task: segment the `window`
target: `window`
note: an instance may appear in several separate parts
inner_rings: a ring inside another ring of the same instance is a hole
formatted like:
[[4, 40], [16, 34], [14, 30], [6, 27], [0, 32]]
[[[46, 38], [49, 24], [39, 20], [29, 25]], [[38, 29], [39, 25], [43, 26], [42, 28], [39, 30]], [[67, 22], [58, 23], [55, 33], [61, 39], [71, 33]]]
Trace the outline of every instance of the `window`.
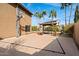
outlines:
[[30, 25], [25, 25], [25, 32], [30, 32]]

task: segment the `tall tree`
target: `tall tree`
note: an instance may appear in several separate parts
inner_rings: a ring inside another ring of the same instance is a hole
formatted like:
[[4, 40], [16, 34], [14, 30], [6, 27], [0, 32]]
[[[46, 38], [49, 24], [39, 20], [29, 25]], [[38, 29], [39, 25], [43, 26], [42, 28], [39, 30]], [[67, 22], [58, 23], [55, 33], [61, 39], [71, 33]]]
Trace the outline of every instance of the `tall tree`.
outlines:
[[[53, 22], [54, 16], [56, 19], [57, 15], [57, 14], [55, 10], [54, 9], [50, 11], [49, 17], [53, 18], [52, 19]], [[54, 25], [51, 31], [51, 35], [52, 34], [52, 30], [56, 28], [55, 27]], [[56, 34], [56, 30], [54, 33]]]
[[45, 21], [45, 17], [43, 16], [47, 15], [47, 14], [46, 10], [43, 10], [41, 14], [42, 14], [43, 21], [44, 19]]
[[41, 22], [42, 14], [36, 11], [33, 15], [34, 16], [37, 18], [38, 24]]
[[57, 17], [57, 14], [55, 10], [51, 10], [49, 16], [50, 17], [52, 18], [52, 21], [54, 17]]
[[64, 9], [65, 13], [65, 25], [67, 25], [66, 14], [66, 8], [68, 4], [66, 3], [61, 3], [61, 9]]
[[79, 8], [78, 4], [77, 4], [75, 12], [74, 21], [75, 24], [79, 19]]
[[43, 17], [47, 14], [46, 11], [47, 10], [43, 10], [41, 14], [42, 14], [42, 18]]
[[35, 12], [34, 16], [40, 19], [43, 18], [45, 18], [43, 17], [47, 14], [45, 10], [41, 11], [43, 12]]
[[[37, 12], [33, 15], [38, 18], [40, 18], [38, 19], [44, 18], [45, 15], [47, 14], [45, 10], [41, 11], [43, 12]], [[44, 28], [44, 26], [41, 31], [41, 27], [40, 30], [41, 32]], [[45, 19], [43, 19], [43, 20], [44, 20]]]
[[70, 10], [69, 21], [69, 25], [70, 23], [72, 11], [72, 3], [68, 3], [69, 8], [70, 6]]

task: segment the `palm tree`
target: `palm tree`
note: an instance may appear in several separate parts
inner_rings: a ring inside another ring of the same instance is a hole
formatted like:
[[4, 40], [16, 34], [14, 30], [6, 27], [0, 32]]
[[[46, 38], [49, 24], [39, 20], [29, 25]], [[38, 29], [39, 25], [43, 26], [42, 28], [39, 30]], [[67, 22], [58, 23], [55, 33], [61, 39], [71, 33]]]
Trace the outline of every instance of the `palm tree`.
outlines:
[[79, 8], [78, 4], [77, 4], [75, 12], [74, 23], [78, 21], [79, 19], [79, 10], [78, 6]]
[[[40, 12], [35, 12], [34, 16], [40, 19], [40, 21], [42, 17], [43, 19], [46, 14], [47, 14], [45, 10], [43, 10], [43, 11], [39, 13]], [[45, 29], [44, 28], [43, 26], [42, 30], [41, 29], [40, 27], [40, 31], [41, 31]]]
[[52, 21], [53, 19], [53, 18], [57, 16], [57, 14], [55, 10], [51, 10], [49, 17], [52, 17]]
[[[57, 15], [57, 14], [55, 10], [51, 10], [49, 16], [50, 18], [51, 16], [53, 22], [53, 18], [55, 17], [56, 19]], [[55, 26], [52, 28], [55, 29]], [[56, 34], [56, 31], [53, 32]], [[51, 29], [51, 33], [52, 35], [52, 31]]]
[[47, 15], [46, 9], [45, 11], [44, 9], [41, 13], [43, 20], [45, 20], [45, 17], [43, 16]]
[[[42, 14], [43, 20], [45, 20], [44, 17], [46, 14], [47, 16], [46, 10], [43, 10], [41, 14]], [[44, 30], [44, 25], [43, 27], [43, 32]]]
[[67, 25], [66, 14], [66, 7], [69, 5], [66, 3], [61, 3], [61, 9], [64, 9], [65, 13], [65, 25]]
[[43, 18], [45, 18], [43, 17], [47, 14], [45, 10], [41, 11], [43, 12], [35, 12], [34, 16], [40, 19]]
[[70, 7], [70, 11], [69, 20], [69, 25], [70, 23], [72, 11], [72, 3], [68, 3], [68, 7]]
[[42, 15], [41, 13], [40, 15], [40, 13], [36, 11], [33, 15], [34, 16], [35, 16], [38, 20], [39, 18], [38, 23], [40, 19], [41, 21]]
[[41, 12], [43, 19], [46, 14], [47, 16], [47, 14], [46, 10], [43, 10], [42, 13]]
[[40, 13], [36, 11], [34, 15], [35, 17], [40, 18], [43, 16], [39, 14]]

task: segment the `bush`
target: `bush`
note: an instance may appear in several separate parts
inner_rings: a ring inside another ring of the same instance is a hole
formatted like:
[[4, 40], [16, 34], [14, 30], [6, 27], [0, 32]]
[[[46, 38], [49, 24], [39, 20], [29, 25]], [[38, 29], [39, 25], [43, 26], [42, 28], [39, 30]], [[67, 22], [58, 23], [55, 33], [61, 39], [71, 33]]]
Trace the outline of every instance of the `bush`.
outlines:
[[58, 26], [56, 25], [51, 26], [53, 27], [50, 26], [45, 28], [45, 31], [49, 31], [58, 32], [59, 30]]
[[38, 30], [37, 26], [32, 26], [32, 31], [38, 31]]
[[43, 30], [48, 31], [52, 31], [52, 27], [48, 26], [50, 27], [47, 27]]
[[[66, 33], [70, 33], [71, 32], [71, 28], [74, 26], [72, 24], [64, 26], [64, 32]], [[72, 28], [72, 30], [73, 30], [73, 29]]]
[[57, 25], [53, 25], [52, 28], [53, 33], [54, 32], [58, 32], [59, 30], [58, 26]]

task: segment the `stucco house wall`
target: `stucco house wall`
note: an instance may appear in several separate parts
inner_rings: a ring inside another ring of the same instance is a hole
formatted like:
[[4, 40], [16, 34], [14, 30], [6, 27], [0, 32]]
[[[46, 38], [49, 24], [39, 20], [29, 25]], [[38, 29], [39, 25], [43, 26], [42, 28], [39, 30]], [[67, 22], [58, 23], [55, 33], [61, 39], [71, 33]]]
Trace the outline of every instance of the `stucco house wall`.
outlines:
[[[16, 8], [17, 4], [13, 3], [12, 4], [10, 3], [11, 4], [5, 3], [0, 3], [0, 38], [12, 37], [16, 37], [16, 18], [17, 20], [16, 13]], [[27, 10], [26, 12], [24, 8], [23, 10], [23, 8], [19, 6], [20, 9], [24, 12], [24, 16], [20, 21], [20, 25], [23, 26], [27, 25], [27, 24], [31, 26], [31, 17], [29, 13], [28, 12]], [[21, 35], [23, 34], [27, 34], [26, 33], [25, 31], [21, 31]], [[31, 32], [31, 29], [30, 30]]]
[[6, 3], [7, 4], [0, 3], [0, 38], [11, 37], [16, 35], [16, 8], [12, 6], [11, 5]]
[[[26, 26], [24, 25], [30, 25], [30, 33], [31, 31], [31, 16], [27, 15], [29, 14], [23, 13], [24, 16], [23, 17], [20, 21], [20, 25], [24, 27]], [[22, 30], [21, 29], [21, 34], [27, 34], [27, 32], [26, 32]]]
[[74, 32], [73, 36], [78, 47], [79, 47], [79, 20], [78, 22], [74, 24]]

